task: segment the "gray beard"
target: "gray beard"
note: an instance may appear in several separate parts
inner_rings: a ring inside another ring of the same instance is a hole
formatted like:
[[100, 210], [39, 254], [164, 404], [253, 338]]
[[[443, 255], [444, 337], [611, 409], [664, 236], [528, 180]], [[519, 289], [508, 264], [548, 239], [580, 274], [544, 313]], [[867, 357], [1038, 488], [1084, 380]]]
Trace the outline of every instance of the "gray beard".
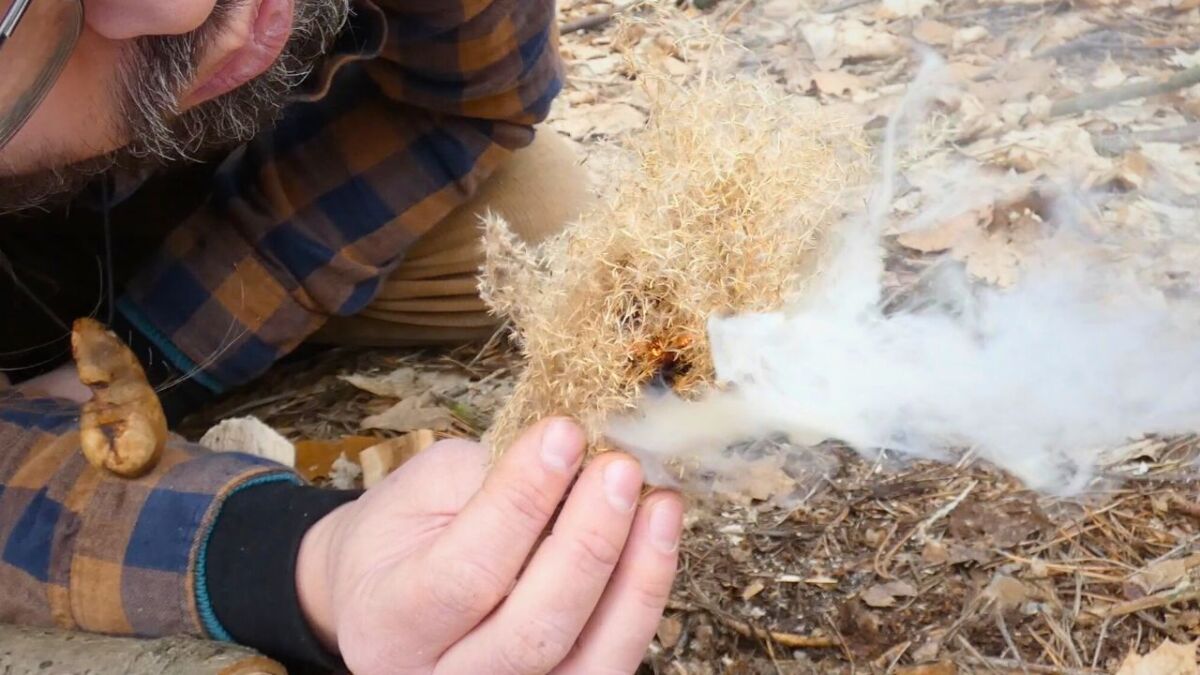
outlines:
[[53, 208], [71, 200], [98, 176], [110, 171], [141, 173], [179, 161], [198, 161], [252, 139], [265, 126], [277, 120], [289, 94], [312, 70], [343, 26], [349, 13], [349, 0], [296, 0], [293, 34], [279, 59], [262, 75], [232, 91], [185, 111], [179, 111], [179, 96], [195, 81], [197, 64], [209, 45], [223, 30], [230, 10], [246, 0], [219, 0], [211, 16], [203, 27], [186, 35], [138, 38], [131, 46], [121, 64], [118, 82], [120, 119], [126, 120], [125, 137], [131, 140], [125, 147], [103, 156], [64, 166], [19, 176], [0, 177], [0, 215]]

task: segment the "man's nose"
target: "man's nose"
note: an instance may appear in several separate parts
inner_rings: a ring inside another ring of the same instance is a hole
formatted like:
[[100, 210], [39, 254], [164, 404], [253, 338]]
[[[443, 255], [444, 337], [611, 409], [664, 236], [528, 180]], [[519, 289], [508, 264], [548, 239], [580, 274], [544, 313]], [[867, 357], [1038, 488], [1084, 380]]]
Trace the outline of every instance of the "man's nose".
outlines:
[[85, 11], [85, 20], [89, 28], [102, 36], [112, 40], [124, 40], [144, 36], [184, 34], [195, 30], [205, 23], [212, 13], [217, 0], [83, 0]]

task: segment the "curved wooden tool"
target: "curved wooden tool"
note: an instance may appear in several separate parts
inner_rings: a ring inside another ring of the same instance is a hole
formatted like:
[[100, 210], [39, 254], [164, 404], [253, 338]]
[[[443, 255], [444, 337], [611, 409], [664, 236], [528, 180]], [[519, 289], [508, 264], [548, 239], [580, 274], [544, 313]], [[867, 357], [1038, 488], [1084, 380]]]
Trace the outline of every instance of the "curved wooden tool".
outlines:
[[160, 402], [137, 359], [129, 348], [100, 322], [89, 318], [75, 320], [72, 336], [72, 350], [79, 378], [93, 392], [93, 398], [83, 405], [80, 423], [81, 442], [84, 455], [92, 465], [121, 476], [133, 478], [144, 474], [154, 467], [162, 453], [168, 434], [166, 419]]

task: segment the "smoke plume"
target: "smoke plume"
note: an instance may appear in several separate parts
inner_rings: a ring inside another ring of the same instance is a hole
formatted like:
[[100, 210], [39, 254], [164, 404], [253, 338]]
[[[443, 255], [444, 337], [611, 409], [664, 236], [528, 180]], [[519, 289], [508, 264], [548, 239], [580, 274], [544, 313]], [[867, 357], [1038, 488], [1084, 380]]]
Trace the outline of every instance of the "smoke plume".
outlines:
[[939, 85], [940, 64], [928, 59], [888, 127], [880, 155], [881, 174], [871, 198], [839, 228], [840, 245], [816, 283], [778, 312], [711, 317], [709, 335], [719, 389], [698, 400], [683, 400], [669, 393], [647, 392], [637, 412], [609, 421], [607, 438], [642, 458], [652, 479], [669, 484], [688, 472], [733, 485], [747, 466], [732, 449], [784, 433], [793, 449], [836, 439], [864, 452], [886, 450], [911, 458], [957, 459], [964, 451], [1003, 468], [1034, 489], [1056, 493], [1075, 493], [1087, 487], [1103, 451], [1144, 435], [1200, 431], [1200, 295], [1191, 276], [1163, 268], [1173, 244], [1194, 242], [1195, 209], [1163, 224], [1164, 237], [1152, 243], [1098, 222], [1095, 206], [1104, 196], [1045, 181], [1036, 188], [1047, 197], [1039, 231], [1012, 284], [1003, 288], [974, 281], [961, 263], [946, 256], [932, 265], [899, 294], [886, 288], [884, 229], [915, 232], [1007, 194], [1023, 177], [996, 173], [965, 160], [931, 178], [945, 186], [936, 202], [902, 223], [890, 222], [898, 174], [896, 163]]

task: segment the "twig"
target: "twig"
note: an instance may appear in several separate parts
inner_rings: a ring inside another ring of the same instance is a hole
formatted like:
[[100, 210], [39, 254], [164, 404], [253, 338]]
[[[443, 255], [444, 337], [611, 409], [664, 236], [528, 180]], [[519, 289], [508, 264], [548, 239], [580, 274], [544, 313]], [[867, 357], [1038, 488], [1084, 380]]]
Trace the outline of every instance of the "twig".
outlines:
[[833, 638], [824, 636], [809, 636], [779, 631], [767, 630], [753, 626], [746, 622], [735, 619], [708, 599], [699, 588], [693, 585], [691, 591], [696, 607], [705, 611], [724, 625], [744, 637], [762, 639], [768, 639], [783, 646], [795, 649], [814, 649], [839, 647], [841, 643]]
[[1104, 612], [1104, 616], [1109, 618], [1122, 616], [1142, 611], [1200, 599], [1200, 588], [1194, 587], [1186, 587], [1144, 597], [1111, 606]]
[[994, 671], [997, 669], [990, 663], [991, 659], [981, 654], [967, 639], [961, 635], [957, 635], [956, 638], [957, 642], [969, 652], [975, 659], [981, 663], [990, 671]]
[[1018, 648], [1009, 632], [1005, 621], [1001, 612], [996, 612], [995, 615], [996, 626], [1009, 650], [1011, 650], [1018, 663], [1022, 664], [1021, 669], [1026, 673], [1030, 672], [1024, 666], [1024, 660]]
[[814, 649], [835, 648], [839, 646], [839, 642], [834, 638], [826, 636], [811, 636], [763, 629], [729, 617], [719, 612], [711, 612], [722, 624], [746, 638], [767, 639], [782, 646], [794, 649]]
[[578, 19], [567, 22], [561, 25], [560, 32], [565, 35], [571, 34], [576, 32], [585, 31], [601, 27], [608, 23], [616, 14], [615, 9], [610, 8], [600, 12], [582, 17]]
[[983, 656], [977, 652], [965, 658], [979, 662], [983, 666], [991, 668], [999, 668], [1011, 670], [1023, 670], [1030, 673], [1053, 675], [1101, 675], [1102, 671], [1091, 669], [1073, 669], [1022, 662], [1018, 660]]
[[1008, 6], [1004, 5], [942, 15], [938, 20], [949, 23], [965, 20], [974, 20], [983, 17], [989, 17], [1015, 15], [1022, 16], [1044, 12], [1048, 10], [1053, 10], [1066, 3], [1061, 0], [1047, 0], [1038, 4]]
[[825, 14], [830, 14], [837, 13], [856, 7], [870, 3], [876, 0], [843, 0], [827, 8], [820, 10], [820, 13]]
[[1156, 82], [1140, 82], [1132, 84], [1084, 94], [1054, 103], [1050, 112], [1051, 117], [1070, 115], [1106, 107], [1126, 100], [1157, 95], [1200, 84], [1200, 66], [1194, 66], [1176, 74], [1164, 81]]
[[945, 504], [921, 523], [917, 529], [917, 541], [923, 543], [927, 536], [929, 527], [934, 523], [947, 516], [957, 508], [965, 499], [979, 484], [979, 480], [972, 480], [964, 490], [954, 498]]
[[1098, 665], [1104, 642], [1107, 635], [1108, 628], [1110, 624], [1110, 619], [1106, 617], [1102, 623], [1098, 639], [1094, 653], [1091, 665], [1093, 669]]
[[742, 0], [729, 15], [725, 18], [720, 27], [718, 32], [723, 35], [729, 27], [749, 4], [753, 0]]
[[1186, 143], [1200, 139], [1200, 121], [1188, 124], [1162, 129], [1132, 132], [1107, 134], [1093, 137], [1093, 145], [1098, 151], [1116, 154], [1123, 152], [1141, 143]]
[[616, 16], [635, 6], [638, 2], [634, 2], [623, 5], [613, 6], [599, 12], [560, 24], [560, 33], [566, 35], [577, 32], [596, 29], [604, 26]]

